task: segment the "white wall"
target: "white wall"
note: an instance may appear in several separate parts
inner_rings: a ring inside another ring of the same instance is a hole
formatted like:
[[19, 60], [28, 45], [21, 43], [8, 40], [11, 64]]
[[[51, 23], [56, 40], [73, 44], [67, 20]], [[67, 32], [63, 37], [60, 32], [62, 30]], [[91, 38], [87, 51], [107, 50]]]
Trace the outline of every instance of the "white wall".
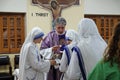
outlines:
[[20, 12], [24, 13], [27, 12], [27, 0], [0, 0], [0, 12]]
[[[27, 33], [31, 31], [32, 28], [36, 26], [40, 26], [40, 27], [45, 33], [45, 34], [52, 30], [52, 16], [51, 11], [50, 11], [46, 9], [41, 7], [35, 6], [31, 3], [31, 0], [27, 0], [27, 5], [28, 3], [27, 9], [28, 7], [27, 14], [27, 29], [26, 27], [27, 32], [26, 30]], [[72, 29], [77, 30], [78, 23], [80, 20], [81, 19], [84, 17], [84, 0], [80, 0], [81, 2], [81, 4], [79, 5], [74, 5], [70, 7], [63, 10], [62, 11], [61, 15], [65, 18], [67, 22], [66, 29]], [[49, 15], [45, 16], [38, 16], [34, 15], [37, 13], [46, 13]]]
[[120, 0], [85, 0], [85, 8], [84, 13], [87, 14], [98, 14], [111, 15], [120, 15]]

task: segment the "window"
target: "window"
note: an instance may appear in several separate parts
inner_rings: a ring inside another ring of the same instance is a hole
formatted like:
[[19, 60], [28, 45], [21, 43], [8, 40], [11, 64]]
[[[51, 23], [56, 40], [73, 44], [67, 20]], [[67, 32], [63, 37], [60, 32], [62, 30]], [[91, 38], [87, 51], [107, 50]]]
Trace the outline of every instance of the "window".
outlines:
[[0, 13], [0, 46], [1, 44], [0, 49], [0, 53], [17, 53], [19, 52], [22, 45], [24, 41], [24, 34], [25, 36], [24, 31], [24, 14], [16, 14], [12, 13], [14, 14], [10, 13]]
[[120, 16], [118, 15], [85, 15], [86, 18], [90, 18], [94, 20], [95, 21], [99, 31], [101, 35], [104, 39], [105, 41], [109, 41], [107, 40], [111, 37], [113, 29], [116, 24], [120, 22]]

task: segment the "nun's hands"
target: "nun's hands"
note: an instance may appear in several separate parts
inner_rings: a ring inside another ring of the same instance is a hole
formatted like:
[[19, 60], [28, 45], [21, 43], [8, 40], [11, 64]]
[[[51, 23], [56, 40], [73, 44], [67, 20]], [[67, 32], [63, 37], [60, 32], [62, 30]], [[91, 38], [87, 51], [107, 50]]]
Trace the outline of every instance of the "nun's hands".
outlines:
[[53, 52], [58, 51], [56, 50], [60, 49], [61, 45], [55, 45], [57, 46], [53, 46], [52, 49]]
[[51, 65], [56, 65], [56, 61], [54, 60], [50, 60]]

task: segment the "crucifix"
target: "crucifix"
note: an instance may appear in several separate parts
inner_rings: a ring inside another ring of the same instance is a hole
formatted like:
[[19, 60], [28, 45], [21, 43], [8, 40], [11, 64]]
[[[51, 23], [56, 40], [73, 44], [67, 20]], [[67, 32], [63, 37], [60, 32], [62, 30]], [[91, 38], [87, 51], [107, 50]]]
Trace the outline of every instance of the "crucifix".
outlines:
[[55, 19], [58, 19], [56, 18], [61, 17], [61, 13], [63, 9], [67, 8], [75, 4], [76, 2], [76, 0], [75, 0], [70, 3], [62, 5], [61, 6], [57, 0], [50, 0], [49, 3], [50, 4], [44, 4], [39, 1], [41, 0], [36, 0], [37, 5], [47, 9], [51, 11], [53, 20], [52, 21], [52, 26], [54, 30], [54, 23]]

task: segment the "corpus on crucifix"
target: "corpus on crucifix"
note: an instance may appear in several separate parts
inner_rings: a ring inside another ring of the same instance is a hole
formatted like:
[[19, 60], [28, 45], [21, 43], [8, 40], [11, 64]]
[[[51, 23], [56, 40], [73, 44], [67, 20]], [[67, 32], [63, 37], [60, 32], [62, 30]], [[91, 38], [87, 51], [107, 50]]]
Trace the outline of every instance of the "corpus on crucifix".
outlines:
[[49, 5], [45, 4], [42, 3], [38, 0], [37, 0], [36, 4], [37, 2], [38, 6], [42, 6], [42, 7], [47, 9], [51, 11], [53, 20], [52, 21], [52, 26], [54, 30], [54, 23], [55, 19], [58, 19], [56, 18], [61, 17], [61, 13], [63, 9], [67, 8], [75, 4], [76, 2], [76, 0], [75, 0], [68, 4], [60, 5], [58, 1], [56, 0], [50, 0], [49, 4], [47, 4]]

